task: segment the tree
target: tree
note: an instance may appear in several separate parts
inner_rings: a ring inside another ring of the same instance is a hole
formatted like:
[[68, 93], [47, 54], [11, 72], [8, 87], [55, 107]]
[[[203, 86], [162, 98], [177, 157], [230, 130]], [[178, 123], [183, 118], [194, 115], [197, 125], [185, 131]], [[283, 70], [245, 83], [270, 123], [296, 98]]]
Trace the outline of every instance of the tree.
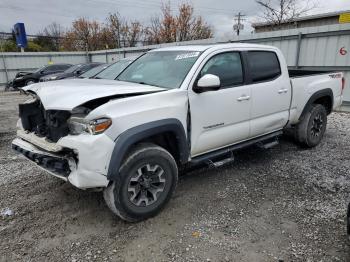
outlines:
[[125, 19], [121, 17], [119, 13], [115, 13], [109, 15], [107, 19], [107, 25], [111, 33], [115, 43], [115, 47], [133, 47], [137, 45], [141, 38], [143, 33], [143, 28], [140, 22], [136, 20], [129, 22]]
[[121, 17], [119, 13], [118, 13], [109, 14], [109, 15], [107, 19], [107, 24], [112, 35], [115, 45], [115, 47], [119, 48], [122, 47], [122, 28], [124, 23], [124, 19]]
[[261, 17], [267, 22], [278, 26], [284, 23], [292, 21], [296, 18], [306, 14], [308, 12], [316, 7], [316, 3], [309, 0], [304, 1], [298, 0], [256, 0], [256, 3], [261, 6], [264, 11]]
[[160, 36], [163, 42], [167, 43], [172, 42], [176, 42], [176, 19], [171, 13], [170, 3], [162, 6], [162, 18], [160, 32]]
[[33, 40], [34, 43], [40, 46], [41, 46], [44, 51], [59, 51], [61, 46], [62, 39], [64, 35], [64, 31], [61, 25], [55, 22], [53, 22], [53, 23], [44, 28], [43, 31], [39, 32], [37, 37]]
[[139, 42], [143, 31], [141, 23], [137, 21], [131, 21], [130, 23], [126, 22], [124, 24], [121, 29], [122, 37], [124, 44], [124, 46], [132, 47], [136, 46], [138, 42]]
[[26, 48], [25, 49], [26, 52], [40, 52], [44, 51], [42, 47], [43, 46], [41, 46], [38, 44], [32, 41], [28, 41], [28, 44]]
[[60, 47], [60, 43], [63, 35], [64, 35], [64, 31], [61, 25], [55, 22], [52, 23], [44, 29], [43, 34], [50, 39], [53, 45], [55, 51], [59, 51]]
[[63, 41], [63, 46], [66, 50], [87, 51], [92, 51], [96, 50], [105, 49], [108, 44], [107, 40], [108, 40], [109, 36], [109, 32], [105, 29], [103, 25], [96, 21], [90, 21], [85, 18], [80, 18], [77, 20], [73, 21], [72, 27], [66, 34]]
[[163, 5], [161, 10], [162, 12], [161, 18], [157, 17], [153, 17], [151, 20], [151, 25], [145, 29], [145, 38], [146, 42], [151, 43], [164, 43], [180, 41], [185, 41], [209, 38], [213, 36], [210, 26], [205, 23], [201, 16], [195, 17], [194, 12], [193, 6], [187, 3], [179, 5], [178, 9], [178, 13], [175, 17], [171, 12], [170, 4]]
[[150, 26], [146, 27], [144, 30], [145, 42], [148, 44], [160, 44], [162, 41], [160, 34], [161, 26], [161, 22], [159, 17], [155, 16], [153, 16], [152, 18], [151, 16], [151, 21]]

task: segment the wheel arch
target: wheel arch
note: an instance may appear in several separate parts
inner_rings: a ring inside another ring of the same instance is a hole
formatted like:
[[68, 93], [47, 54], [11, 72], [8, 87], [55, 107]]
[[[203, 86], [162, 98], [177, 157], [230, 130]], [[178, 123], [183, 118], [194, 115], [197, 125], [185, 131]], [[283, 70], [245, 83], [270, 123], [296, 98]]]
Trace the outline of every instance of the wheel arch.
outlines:
[[131, 148], [135, 145], [142, 142], [155, 142], [155, 139], [161, 137], [168, 137], [168, 139], [175, 139], [175, 141], [171, 141], [171, 146], [174, 146], [174, 151], [170, 152], [178, 163], [184, 164], [188, 161], [189, 155], [189, 149], [185, 130], [181, 122], [177, 119], [164, 119], [162, 120], [154, 121], [131, 128], [122, 133], [115, 141], [115, 145], [110, 160], [107, 176], [108, 180], [115, 180], [123, 160]]
[[305, 115], [305, 114], [312, 104], [319, 104], [324, 105], [327, 111], [327, 114], [330, 114], [332, 112], [334, 100], [334, 97], [332, 89], [328, 88], [327, 89], [323, 89], [318, 91], [311, 96], [305, 106], [300, 116], [299, 120], [301, 120]]

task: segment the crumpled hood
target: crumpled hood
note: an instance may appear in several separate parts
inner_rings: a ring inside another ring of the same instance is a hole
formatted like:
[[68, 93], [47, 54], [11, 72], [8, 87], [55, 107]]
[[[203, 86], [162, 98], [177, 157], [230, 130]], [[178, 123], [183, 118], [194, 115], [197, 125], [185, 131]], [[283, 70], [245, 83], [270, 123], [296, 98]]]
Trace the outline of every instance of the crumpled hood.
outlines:
[[120, 95], [127, 95], [157, 92], [167, 90], [163, 88], [140, 84], [113, 80], [91, 79], [67, 79], [65, 80], [44, 82], [33, 84], [23, 88], [24, 91], [30, 91], [37, 94], [46, 110], [70, 110], [89, 101], [100, 98], [110, 97]]

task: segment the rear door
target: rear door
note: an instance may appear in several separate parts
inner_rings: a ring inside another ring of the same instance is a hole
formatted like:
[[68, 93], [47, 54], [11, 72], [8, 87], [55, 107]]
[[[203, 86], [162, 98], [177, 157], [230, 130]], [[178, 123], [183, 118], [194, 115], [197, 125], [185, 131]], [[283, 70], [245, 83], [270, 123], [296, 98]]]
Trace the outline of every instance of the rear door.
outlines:
[[251, 91], [250, 87], [245, 85], [244, 70], [242, 58], [240, 52], [230, 51], [222, 53], [222, 51], [213, 54], [203, 61], [199, 74], [196, 75], [196, 80], [207, 74], [212, 74], [220, 77], [221, 86], [219, 90], [215, 91], [210, 91], [198, 94], [193, 91], [191, 86], [189, 90], [189, 97], [191, 117], [191, 155], [194, 156], [209, 152], [244, 140], [249, 137], [249, 127], [251, 98]]
[[[284, 60], [277, 55], [274, 51], [246, 51], [246, 57], [248, 64], [249, 80], [251, 84], [252, 103], [251, 112], [251, 126], [250, 137], [252, 138], [282, 129], [287, 124], [289, 117], [289, 111], [291, 99], [291, 87], [289, 77]], [[283, 63], [283, 68], [281, 65], [280, 58]]]

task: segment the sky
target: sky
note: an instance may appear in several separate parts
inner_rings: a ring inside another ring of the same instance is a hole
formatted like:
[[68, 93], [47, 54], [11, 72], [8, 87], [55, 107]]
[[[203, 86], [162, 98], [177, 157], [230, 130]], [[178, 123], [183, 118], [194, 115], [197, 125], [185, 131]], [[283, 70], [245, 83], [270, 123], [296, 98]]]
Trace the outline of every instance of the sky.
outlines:
[[[64, 28], [68, 28], [75, 19], [82, 17], [104, 22], [109, 13], [119, 12], [124, 17], [130, 20], [137, 19], [146, 26], [149, 22], [151, 17], [160, 13], [161, 0], [153, 0], [0, 0], [0, 31], [10, 32], [15, 23], [20, 22], [25, 23], [27, 34], [35, 34], [42, 30], [45, 26], [53, 22], [61, 24]], [[176, 0], [171, 0], [170, 5], [175, 12], [177, 4], [188, 2], [193, 4], [196, 15], [200, 15], [212, 26], [216, 37], [233, 35], [234, 17], [239, 11], [246, 15], [245, 28], [242, 34], [249, 34], [252, 29], [249, 22], [255, 21], [257, 16], [261, 11], [254, 0]], [[350, 0], [318, 0], [317, 8], [312, 10], [311, 14], [337, 11], [344, 10], [350, 10]]]

